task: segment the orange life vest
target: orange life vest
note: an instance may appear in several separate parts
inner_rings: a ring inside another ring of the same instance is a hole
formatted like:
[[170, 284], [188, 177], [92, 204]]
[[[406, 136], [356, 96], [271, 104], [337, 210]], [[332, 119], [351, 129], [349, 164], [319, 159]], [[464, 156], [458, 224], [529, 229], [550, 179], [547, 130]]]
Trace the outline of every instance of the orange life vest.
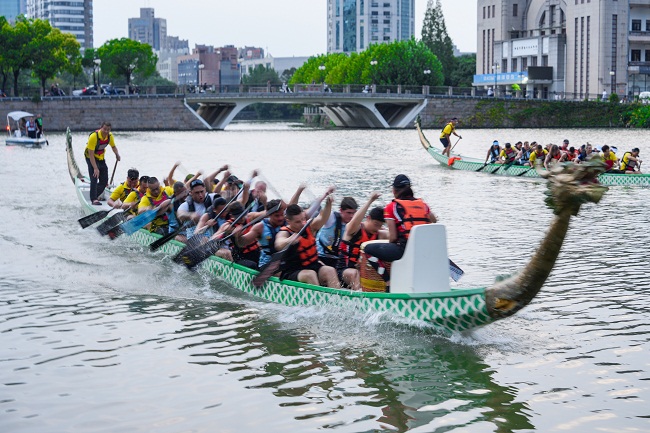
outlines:
[[354, 234], [350, 240], [346, 241], [342, 241], [342, 246], [341, 250], [345, 266], [349, 268], [355, 268], [358, 263], [360, 252], [360, 246], [365, 242], [378, 239], [378, 233], [371, 235], [365, 229], [362, 222], [360, 229]]
[[[238, 247], [233, 241], [232, 245], [233, 249], [235, 249], [242, 255], [244, 255], [258, 251], [260, 248], [256, 240], [255, 241], [246, 246], [242, 247]], [[252, 229], [252, 225], [242, 230], [241, 235], [247, 234]], [[244, 225], [244, 222], [250, 222], [248, 216], [244, 219], [247, 221], [241, 221], [236, 225]], [[228, 219], [228, 223], [232, 225], [234, 218]]]
[[406, 241], [412, 228], [417, 225], [426, 224], [430, 223], [428, 206], [420, 199], [406, 200], [395, 199], [392, 201], [396, 203], [396, 210], [397, 218], [396, 222], [398, 230], [398, 241]]
[[[283, 261], [285, 268], [297, 269], [304, 268], [318, 261], [318, 255], [316, 247], [316, 240], [312, 232], [310, 227], [307, 227], [300, 237], [298, 243], [293, 245], [291, 249], [288, 252]], [[287, 226], [284, 226], [279, 230], [288, 232], [291, 235], [295, 233]]]

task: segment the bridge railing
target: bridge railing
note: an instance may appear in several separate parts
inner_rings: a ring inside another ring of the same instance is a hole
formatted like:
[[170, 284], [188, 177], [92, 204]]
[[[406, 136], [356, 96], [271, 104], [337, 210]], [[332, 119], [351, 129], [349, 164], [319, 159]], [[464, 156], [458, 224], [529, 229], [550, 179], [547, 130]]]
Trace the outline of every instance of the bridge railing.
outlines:
[[[312, 83], [310, 84], [280, 85], [265, 84], [208, 86], [200, 87], [191, 85], [167, 86], [143, 86], [137, 88], [138, 93], [123, 95], [111, 95], [73, 96], [73, 88], [61, 87], [67, 96], [42, 96], [40, 87], [34, 86], [26, 86], [19, 88], [20, 100], [30, 99], [35, 101], [40, 99], [83, 98], [105, 98], [154, 97], [164, 97], [203, 94], [276, 94], [280, 93], [311, 94], [330, 94], [328, 93], [377, 95], [386, 94], [398, 94], [425, 95], [431, 97], [473, 98], [487, 98], [494, 99], [495, 95], [489, 94], [487, 90], [482, 88], [472, 87], [428, 86], [379, 85], [367, 84], [331, 85], [323, 83]], [[602, 100], [602, 94], [591, 94], [544, 92], [526, 93], [522, 91], [513, 91], [504, 93], [500, 91], [496, 95], [496, 99], [517, 99], [591, 101], [597, 101]], [[0, 97], [0, 101], [16, 99], [11, 97], [12, 89], [8, 89], [8, 98]], [[634, 102], [634, 97], [624, 98], [623, 102]]]

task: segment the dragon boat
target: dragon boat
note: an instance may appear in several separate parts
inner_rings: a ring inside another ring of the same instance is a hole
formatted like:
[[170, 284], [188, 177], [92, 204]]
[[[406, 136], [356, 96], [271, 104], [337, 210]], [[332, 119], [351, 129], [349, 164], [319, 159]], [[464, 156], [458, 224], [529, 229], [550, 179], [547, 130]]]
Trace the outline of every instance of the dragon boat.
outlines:
[[[464, 156], [452, 153], [451, 157], [442, 154], [442, 149], [432, 146], [422, 131], [419, 118], [415, 123], [421, 143], [425, 150], [439, 163], [443, 166], [456, 170], [479, 172], [502, 176], [536, 178], [541, 178], [545, 169], [538, 169], [526, 166], [503, 164], [485, 164], [484, 160]], [[650, 186], [650, 174], [622, 174], [606, 173], [604, 172], [597, 177], [601, 185], [606, 186]]]
[[[258, 289], [252, 283], [257, 271], [236, 264], [213, 255], [201, 264], [202, 269], [225, 281], [235, 288], [252, 296], [291, 307], [312, 306], [343, 309], [350, 314], [387, 314], [402, 320], [428, 323], [439, 329], [450, 331], [461, 331], [478, 327], [515, 314], [534, 298], [551, 272], [567, 232], [570, 217], [577, 214], [581, 204], [588, 202], [597, 203], [606, 189], [596, 183], [584, 181], [595, 177], [603, 171], [602, 164], [578, 164], [563, 172], [566, 176], [552, 176], [549, 182], [551, 205], [556, 216], [530, 265], [514, 276], [487, 287], [471, 288], [451, 288], [445, 229], [443, 224], [429, 224], [413, 227], [403, 258], [392, 263], [390, 293], [373, 291], [355, 291], [315, 286], [271, 277]], [[109, 208], [92, 205], [89, 201], [89, 183], [78, 167], [73, 150], [71, 133], [68, 128], [66, 149], [69, 172], [84, 214], [88, 215]], [[161, 236], [141, 229], [130, 236], [131, 240], [147, 247]], [[184, 244], [171, 239], [159, 249], [165, 254], [175, 255], [183, 248]], [[363, 281], [364, 269], [360, 269]]]

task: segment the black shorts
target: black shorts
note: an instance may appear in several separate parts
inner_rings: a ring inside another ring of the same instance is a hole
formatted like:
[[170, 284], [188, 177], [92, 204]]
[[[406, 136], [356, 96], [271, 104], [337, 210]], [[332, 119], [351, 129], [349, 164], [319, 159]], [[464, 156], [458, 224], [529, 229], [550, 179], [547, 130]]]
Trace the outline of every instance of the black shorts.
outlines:
[[281, 280], [299, 281], [298, 278], [299, 273], [304, 270], [314, 270], [318, 275], [319, 269], [325, 265], [317, 261], [312, 264], [306, 267], [298, 269], [292, 269], [282, 270], [280, 277]]
[[449, 138], [440, 138], [440, 142], [441, 142], [444, 148], [448, 147], [450, 144]]

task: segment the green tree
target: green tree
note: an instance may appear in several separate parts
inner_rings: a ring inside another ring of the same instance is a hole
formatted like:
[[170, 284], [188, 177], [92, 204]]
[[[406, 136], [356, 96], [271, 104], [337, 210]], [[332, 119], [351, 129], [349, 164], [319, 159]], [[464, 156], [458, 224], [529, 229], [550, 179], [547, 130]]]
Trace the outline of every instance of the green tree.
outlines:
[[450, 85], [456, 87], [471, 87], [476, 69], [476, 57], [475, 53], [470, 55], [464, 55], [456, 59], [456, 67], [452, 72], [450, 78]]
[[242, 80], [243, 84], [252, 85], [266, 85], [269, 81], [271, 85], [280, 85], [281, 81], [279, 75], [273, 68], [264, 66], [260, 64], [255, 66], [250, 72], [249, 74], [243, 76]]
[[434, 5], [434, 0], [428, 0], [422, 31], [422, 40], [440, 61], [442, 65], [445, 85], [451, 85], [451, 76], [455, 68], [456, 60], [453, 53], [453, 43], [447, 32], [445, 21], [440, 0], [436, 0]]
[[33, 27], [33, 38], [30, 45], [33, 53], [33, 58], [32, 74], [40, 80], [41, 89], [44, 95], [46, 81], [60, 72], [73, 69], [79, 63], [80, 53], [80, 46], [73, 34], [63, 33], [58, 28], [52, 28], [49, 22], [42, 20], [35, 20]]
[[[2, 76], [2, 84], [0, 88], [1, 91], [5, 91], [6, 87], [9, 70], [4, 49], [0, 49], [0, 73]], [[0, 47], [6, 47], [8, 43], [9, 33], [11, 30], [7, 20], [4, 16], [0, 16]]]
[[32, 58], [34, 54], [33, 51], [32, 38], [34, 19], [27, 19], [23, 16], [18, 16], [13, 27], [9, 26], [9, 30], [7, 33], [6, 43], [2, 48], [6, 66], [11, 72], [13, 76], [13, 96], [18, 96], [18, 86], [20, 73], [22, 70], [31, 68], [33, 63]]
[[101, 71], [109, 76], [118, 77], [124, 77], [127, 86], [130, 86], [133, 74], [137, 73], [139, 77], [145, 78], [154, 75], [156, 71], [157, 56], [154, 54], [150, 45], [141, 43], [127, 38], [108, 40], [104, 45], [97, 49], [97, 55], [101, 62]]

